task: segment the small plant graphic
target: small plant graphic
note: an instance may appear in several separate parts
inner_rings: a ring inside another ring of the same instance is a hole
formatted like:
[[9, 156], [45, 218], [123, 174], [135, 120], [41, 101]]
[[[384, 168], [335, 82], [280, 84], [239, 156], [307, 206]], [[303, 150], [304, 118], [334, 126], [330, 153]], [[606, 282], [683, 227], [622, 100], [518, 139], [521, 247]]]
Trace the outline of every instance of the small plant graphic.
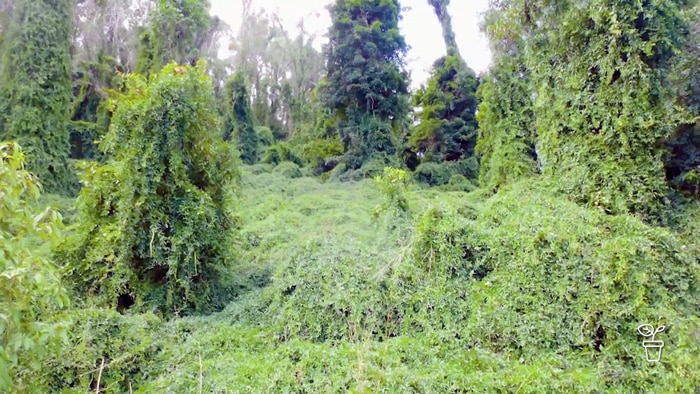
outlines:
[[665, 326], [661, 325], [655, 331], [653, 326], [649, 324], [644, 324], [637, 328], [638, 332], [643, 336], [647, 338], [651, 337], [651, 340], [647, 340], [643, 341], [643, 345], [645, 349], [646, 353], [646, 358], [648, 362], [658, 362], [660, 361], [664, 345], [664, 342], [655, 340], [655, 335], [665, 330]]

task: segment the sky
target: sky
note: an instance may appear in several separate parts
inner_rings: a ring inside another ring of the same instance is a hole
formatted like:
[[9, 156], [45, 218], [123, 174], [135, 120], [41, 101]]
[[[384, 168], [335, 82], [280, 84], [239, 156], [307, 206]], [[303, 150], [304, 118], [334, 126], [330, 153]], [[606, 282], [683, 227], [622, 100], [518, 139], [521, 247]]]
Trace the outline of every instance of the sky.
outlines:
[[[426, 81], [429, 75], [429, 70], [434, 60], [444, 55], [446, 51], [439, 22], [426, 0], [402, 0], [400, 5], [411, 9], [404, 12], [401, 24], [402, 33], [411, 49], [407, 56], [407, 68], [411, 72], [412, 86], [417, 87]], [[491, 61], [491, 54], [485, 37], [479, 29], [481, 13], [485, 11], [489, 0], [452, 0], [449, 9], [459, 49], [469, 66], [478, 73], [486, 71]], [[295, 35], [297, 22], [304, 17], [306, 31], [317, 33], [319, 37], [325, 35], [330, 24], [330, 18], [324, 7], [333, 0], [252, 0], [254, 8], [261, 8], [277, 14], [282, 20], [289, 32]], [[218, 16], [228, 24], [234, 33], [238, 31], [241, 23], [242, 0], [211, 0], [211, 13]], [[321, 38], [315, 43], [319, 50], [325, 39]]]

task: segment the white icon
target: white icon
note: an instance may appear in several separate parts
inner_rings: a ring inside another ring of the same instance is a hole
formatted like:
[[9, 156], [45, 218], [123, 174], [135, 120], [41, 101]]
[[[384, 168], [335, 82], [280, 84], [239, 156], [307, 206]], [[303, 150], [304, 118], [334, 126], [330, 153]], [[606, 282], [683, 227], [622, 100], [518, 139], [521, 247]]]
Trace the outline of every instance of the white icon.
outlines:
[[644, 324], [637, 328], [638, 332], [643, 336], [647, 338], [651, 337], [651, 340], [646, 340], [642, 343], [645, 349], [646, 353], [646, 358], [648, 362], [658, 362], [660, 361], [664, 345], [664, 342], [659, 340], [655, 340], [655, 335], [665, 330], [665, 326], [659, 326], [655, 331], [653, 326], [649, 324]]

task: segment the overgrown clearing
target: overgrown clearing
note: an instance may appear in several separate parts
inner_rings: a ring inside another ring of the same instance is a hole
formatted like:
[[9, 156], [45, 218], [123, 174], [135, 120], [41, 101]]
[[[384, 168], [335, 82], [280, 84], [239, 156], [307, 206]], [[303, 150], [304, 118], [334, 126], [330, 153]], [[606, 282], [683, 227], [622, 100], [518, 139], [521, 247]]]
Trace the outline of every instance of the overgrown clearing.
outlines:
[[[433, 60], [428, 79], [413, 87], [406, 57], [410, 46], [401, 22], [406, 3], [398, 0], [327, 0], [329, 23], [323, 48], [302, 21], [288, 32], [279, 15], [255, 8], [253, 0], [241, 0], [240, 28], [234, 35], [204, 0], [0, 0], [0, 393], [329, 393], [513, 393], [700, 393], [700, 72], [700, 1], [520, 0], [490, 1], [479, 23], [494, 57], [489, 69], [475, 74], [458, 48], [449, 0], [422, 1], [440, 24], [445, 52]], [[221, 58], [224, 43], [232, 56]]]
[[[244, 172], [240, 210], [242, 217], [243, 263], [232, 276], [240, 278], [239, 297], [221, 312], [205, 317], [187, 317], [166, 322], [150, 314], [123, 315], [93, 309], [74, 313], [76, 342], [62, 358], [54, 361], [54, 372], [47, 379], [57, 389], [82, 391], [94, 377], [94, 360], [107, 359], [101, 380], [107, 392], [192, 392], [202, 387], [203, 392], [550, 392], [692, 392], [700, 383], [696, 370], [700, 357], [697, 241], [685, 222], [682, 234], [650, 227], [630, 216], [608, 216], [556, 197], [542, 181], [518, 183], [487, 200], [475, 193], [449, 192], [415, 187], [407, 194], [414, 218], [389, 219], [387, 214], [374, 220], [371, 212], [383, 199], [372, 180], [350, 183], [322, 183], [312, 178], [288, 178], [259, 166]], [[664, 363], [646, 363], [636, 326], [648, 320], [666, 325]]]

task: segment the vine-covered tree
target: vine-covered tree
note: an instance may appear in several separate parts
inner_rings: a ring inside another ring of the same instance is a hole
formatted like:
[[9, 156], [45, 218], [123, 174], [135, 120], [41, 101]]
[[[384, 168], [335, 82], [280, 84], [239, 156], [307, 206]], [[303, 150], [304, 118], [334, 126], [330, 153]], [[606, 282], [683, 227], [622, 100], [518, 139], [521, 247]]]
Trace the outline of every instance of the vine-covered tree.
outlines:
[[700, 197], [700, 75], [697, 71], [700, 67], [700, 6], [688, 10], [690, 25], [690, 33], [683, 48], [678, 55], [678, 60], [674, 65], [674, 69], [671, 75], [674, 83], [678, 88], [678, 101], [687, 111], [687, 117], [679, 126], [666, 142], [668, 152], [665, 162], [665, 168], [666, 176], [670, 186], [684, 195], [691, 195], [696, 198]]
[[227, 141], [234, 140], [241, 154], [241, 158], [245, 164], [253, 164], [258, 161], [259, 143], [259, 138], [256, 132], [250, 105], [250, 100], [244, 74], [239, 70], [226, 82], [226, 112], [224, 126], [224, 139]]
[[473, 155], [477, 137], [478, 124], [475, 117], [477, 105], [476, 93], [478, 82], [473, 71], [465, 67], [460, 59], [456, 56], [446, 56], [439, 59], [434, 63], [431, 76], [427, 85], [421, 88], [414, 97], [414, 104], [422, 108], [417, 117], [421, 121], [411, 132], [410, 141], [411, 145], [416, 151], [424, 153], [426, 161], [456, 161]]
[[534, 121], [532, 104], [526, 70], [520, 59], [507, 56], [500, 56], [480, 87], [478, 93], [480, 101], [477, 118], [479, 123], [479, 135], [475, 151], [480, 157], [479, 179], [480, 185], [489, 190], [494, 191], [506, 184], [537, 172], [536, 158], [534, 146]]
[[427, 85], [422, 87], [413, 97], [414, 105], [421, 109], [417, 117], [420, 123], [412, 130], [409, 140], [412, 150], [423, 154], [426, 161], [454, 161], [473, 156], [477, 137], [478, 124], [475, 117], [477, 106], [476, 92], [478, 83], [475, 73], [469, 68], [459, 52], [451, 23], [451, 18], [447, 10], [450, 0], [429, 0], [442, 27], [447, 54], [434, 62]]
[[646, 214], [657, 211], [664, 202], [667, 189], [663, 166], [664, 142], [682, 118], [674, 106], [675, 97], [667, 81], [674, 53], [682, 43], [687, 30], [681, 10], [682, 1], [616, 2], [612, 8], [609, 1], [597, 0], [583, 3], [571, 0], [554, 2], [542, 0], [522, 3], [519, 13], [526, 15], [533, 33], [528, 42], [526, 62], [532, 72], [533, 86], [537, 87], [537, 98], [534, 106], [538, 139], [538, 155], [546, 175], [556, 176], [560, 188], [579, 202], [601, 207], [612, 213], [631, 211]]
[[407, 89], [407, 74], [404, 69], [404, 57], [407, 51], [407, 45], [399, 30], [400, 5], [398, 0], [336, 0], [329, 8], [332, 24], [329, 30], [329, 41], [325, 48], [327, 75], [322, 91], [322, 103], [333, 111], [340, 137], [344, 145], [346, 166], [351, 169], [359, 167], [373, 155], [387, 156], [396, 154], [397, 136], [408, 110]]
[[39, 177], [47, 191], [65, 194], [73, 193], [76, 185], [67, 160], [70, 151], [68, 121], [71, 99], [71, 59], [70, 49], [71, 27], [71, 2], [67, 0], [18, 0], [15, 5], [12, 21], [4, 41], [0, 69], [0, 140], [16, 140], [26, 149], [28, 169]]
[[116, 108], [110, 129], [101, 147], [111, 157], [105, 165], [87, 164], [83, 176], [83, 188], [78, 199], [78, 226], [73, 236], [61, 248], [64, 260], [75, 262], [68, 276], [77, 282], [76, 289], [85, 295], [117, 308], [157, 309], [166, 314], [209, 310], [221, 307], [227, 298], [221, 278], [230, 263], [231, 234], [236, 223], [231, 210], [231, 194], [235, 189], [238, 165], [235, 151], [212, 131], [221, 127], [213, 97], [213, 87], [204, 61], [195, 68], [169, 64], [148, 83], [139, 74], [128, 77], [128, 92], [113, 98]]
[[440, 23], [442, 29], [443, 39], [445, 43], [448, 56], [454, 56], [460, 59], [463, 59], [459, 51], [456, 41], [456, 37], [452, 27], [452, 20], [447, 8], [450, 4], [450, 0], [428, 0], [428, 4], [432, 7], [437, 18]]
[[530, 72], [525, 64], [524, 51], [525, 40], [529, 37], [525, 26], [513, 17], [507, 9], [493, 7], [486, 15], [484, 29], [488, 37], [494, 60], [493, 64], [478, 90], [479, 104], [477, 117], [479, 124], [479, 135], [475, 149], [480, 158], [479, 184], [488, 190], [495, 191], [502, 186], [523, 177], [537, 173], [537, 157], [535, 149], [535, 123]]

